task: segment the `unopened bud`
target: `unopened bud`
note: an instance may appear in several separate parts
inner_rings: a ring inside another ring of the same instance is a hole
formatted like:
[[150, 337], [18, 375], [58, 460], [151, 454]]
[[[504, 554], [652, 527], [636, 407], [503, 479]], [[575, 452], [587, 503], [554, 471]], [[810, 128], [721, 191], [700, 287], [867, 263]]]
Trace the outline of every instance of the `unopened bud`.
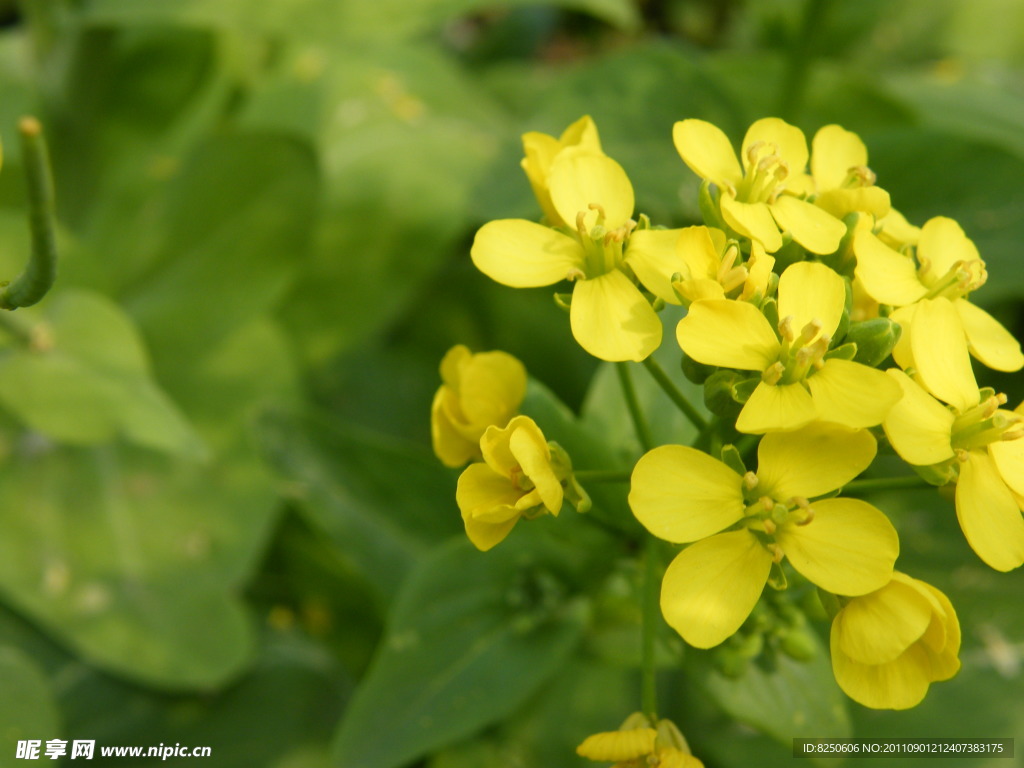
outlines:
[[901, 335], [901, 328], [899, 324], [887, 318], [880, 317], [869, 320], [852, 323], [846, 335], [845, 342], [856, 344], [855, 361], [871, 367], [875, 367], [882, 363], [892, 352]]

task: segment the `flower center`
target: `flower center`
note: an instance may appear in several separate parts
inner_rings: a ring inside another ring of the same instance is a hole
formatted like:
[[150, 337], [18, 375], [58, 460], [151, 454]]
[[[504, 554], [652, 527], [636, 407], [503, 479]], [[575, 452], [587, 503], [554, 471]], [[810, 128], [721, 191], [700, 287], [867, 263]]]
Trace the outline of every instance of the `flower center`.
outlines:
[[1007, 402], [1006, 394], [995, 394], [991, 389], [982, 391], [982, 402], [955, 418], [952, 429], [952, 446], [957, 452], [983, 448], [993, 442], [1024, 439], [1024, 416], [999, 408]]
[[929, 260], [918, 255], [919, 266], [918, 275], [923, 285], [930, 289], [924, 298], [933, 298], [942, 297], [947, 298], [951, 301], [962, 297], [979, 288], [987, 281], [987, 273], [984, 261], [977, 259], [956, 261], [944, 275], [936, 275], [933, 270], [933, 266]]
[[765, 370], [762, 375], [762, 380], [769, 385], [798, 383], [802, 381], [815, 370], [823, 367], [823, 360], [831, 340], [829, 336], [821, 333], [823, 325], [817, 317], [804, 326], [798, 336], [793, 329], [794, 316], [787, 316], [779, 322], [778, 329], [781, 336], [781, 348], [778, 361]]
[[853, 166], [848, 169], [846, 177], [840, 187], [843, 189], [853, 189], [873, 186], [876, 182], [877, 176], [871, 169], [866, 166]]
[[[616, 229], [608, 229], [605, 225], [606, 216], [603, 207], [597, 203], [591, 203], [586, 211], [579, 211], [576, 218], [577, 237], [583, 248], [585, 255], [585, 274], [569, 274], [569, 280], [581, 278], [596, 278], [622, 266], [624, 245], [632, 231], [637, 225], [636, 221], [629, 219], [626, 224]], [[590, 211], [597, 211], [596, 223], [588, 230], [586, 220]]]
[[756, 141], [748, 147], [746, 155], [748, 164], [743, 178], [735, 189], [730, 190], [738, 201], [750, 203], [773, 201], [784, 189], [783, 183], [790, 173], [789, 166], [781, 156], [777, 144], [761, 141]]
[[780, 527], [790, 525], [805, 526], [813, 521], [816, 512], [806, 498], [794, 497], [781, 501], [767, 495], [755, 496], [758, 479], [754, 473], [748, 471], [743, 480], [744, 498], [748, 503], [742, 523], [747, 529], [764, 535], [767, 539], [766, 544], [772, 552], [777, 563], [781, 560], [782, 552], [774, 542], [774, 535]]

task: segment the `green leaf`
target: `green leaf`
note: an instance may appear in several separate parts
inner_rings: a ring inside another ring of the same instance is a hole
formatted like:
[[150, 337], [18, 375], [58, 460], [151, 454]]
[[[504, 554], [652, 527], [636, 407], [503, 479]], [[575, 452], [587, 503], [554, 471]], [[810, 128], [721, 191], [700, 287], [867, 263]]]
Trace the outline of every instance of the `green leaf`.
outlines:
[[363, 430], [331, 425], [327, 417], [296, 417], [278, 412], [266, 414], [259, 422], [258, 435], [268, 461], [290, 484], [308, 518], [334, 541], [342, 557], [356, 569], [374, 589], [382, 603], [393, 597], [417, 559], [425, 555], [431, 546], [462, 529], [454, 496], [455, 484], [452, 477], [433, 456], [421, 448]]
[[[0, 530], [0, 589], [5, 601], [92, 664], [149, 685], [173, 689], [208, 689], [224, 684], [248, 662], [252, 646], [251, 625], [235, 593], [261, 557], [277, 505], [276, 484], [256, 455], [243, 428], [254, 408], [274, 401], [288, 404], [292, 386], [290, 357], [271, 326], [259, 321], [230, 335], [207, 355], [195, 355], [170, 383], [185, 405], [194, 412], [213, 451], [208, 463], [198, 464], [120, 445], [90, 449], [58, 447], [39, 435], [0, 425]], [[124, 346], [110, 347], [110, 355], [124, 355]], [[210, 398], [202, 408], [194, 405], [205, 396]]]
[[198, 437], [174, 403], [151, 379], [147, 354], [134, 324], [113, 302], [97, 294], [66, 290], [47, 303], [43, 317], [28, 330], [33, 339], [30, 346], [10, 349], [0, 357], [0, 401], [26, 425], [58, 441], [78, 445], [105, 443], [119, 436], [144, 447], [185, 455], [200, 456], [204, 450]]
[[501, 547], [484, 555], [461, 541], [438, 549], [413, 572], [396, 602], [380, 652], [342, 720], [335, 744], [335, 763], [346, 768], [395, 768], [437, 748], [461, 739], [513, 712], [557, 671], [580, 640], [586, 606], [568, 596], [552, 559], [556, 553], [516, 546]]
[[157, 224], [162, 235], [153, 260], [136, 282], [125, 291], [124, 301], [158, 355], [187, 356], [208, 350], [236, 328], [256, 318], [283, 298], [303, 263], [307, 241], [316, 208], [318, 182], [311, 152], [300, 143], [280, 136], [260, 134], [239, 134], [207, 140], [187, 157], [182, 168], [166, 189], [164, 211]]
[[816, 642], [815, 656], [809, 662], [796, 661], [781, 653], [776, 655], [771, 669], [751, 663], [740, 678], [728, 677], [717, 671], [707, 655], [695, 651], [689, 655], [686, 670], [689, 677], [731, 717], [754, 728], [788, 746], [793, 738], [811, 735], [822, 738], [843, 738], [852, 734], [844, 697], [834, 680], [828, 655], [820, 642]]
[[[12, 768], [26, 763], [16, 758], [17, 742], [29, 739], [43, 741], [53, 738], [62, 738], [59, 730], [59, 715], [50, 686], [44, 674], [30, 658], [17, 648], [0, 645], [0, 689], [6, 693], [0, 699], [0, 768]], [[40, 755], [44, 752], [41, 746]]]

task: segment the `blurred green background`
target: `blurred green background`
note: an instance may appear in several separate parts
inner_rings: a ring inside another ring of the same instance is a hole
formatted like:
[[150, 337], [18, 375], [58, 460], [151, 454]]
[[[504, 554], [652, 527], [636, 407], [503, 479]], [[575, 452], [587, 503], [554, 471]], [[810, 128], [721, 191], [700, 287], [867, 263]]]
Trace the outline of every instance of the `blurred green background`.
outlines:
[[[36, 113], [46, 125], [55, 166], [63, 258], [58, 286], [40, 306], [10, 314], [32, 341], [4, 332], [0, 345], [0, 766], [13, 765], [17, 739], [93, 739], [104, 745], [207, 744], [206, 766], [291, 768], [556, 768], [584, 765], [572, 752], [586, 734], [613, 728], [638, 706], [636, 568], [631, 548], [568, 514], [521, 528], [485, 557], [466, 544], [454, 499], [455, 477], [429, 454], [429, 409], [441, 355], [454, 343], [515, 353], [537, 380], [525, 407], [583, 468], [623, 466], [637, 451], [610, 374], [576, 346], [549, 289], [514, 292], [475, 272], [467, 255], [474, 230], [489, 219], [539, 215], [518, 162], [523, 131], [558, 132], [585, 113], [595, 117], [607, 152], [622, 163], [635, 184], [639, 209], [666, 226], [695, 223], [697, 182], [671, 146], [672, 122], [700, 116], [737, 139], [757, 117], [781, 115], [809, 133], [833, 121], [863, 136], [880, 183], [914, 224], [940, 214], [956, 218], [978, 245], [992, 278], [975, 299], [1024, 337], [1024, 4], [1008, 0], [224, 0], [9, 0], [0, 3], [0, 130], [6, 155], [0, 181], [0, 277], [17, 275], [29, 249], [16, 130], [18, 116]], [[964, 628], [963, 671], [908, 713], [874, 713], [845, 700], [834, 684], [823, 646], [808, 664], [781, 658], [731, 679], [665, 632], [660, 687], [664, 714], [676, 720], [708, 767], [789, 765], [793, 736], [1016, 737], [1024, 749], [1024, 573], [995, 574], [964, 544], [949, 500], [902, 491], [876, 499], [902, 533], [901, 568], [948, 592]], [[1024, 376], [982, 373], [979, 381], [1024, 399]], [[594, 489], [597, 505], [625, 516], [624, 487]], [[685, 426], [657, 416], [663, 441], [686, 441]], [[953, 759], [942, 765], [1009, 765], [1003, 760]], [[670, 337], [661, 353], [667, 367], [678, 368]], [[636, 372], [650, 408], [661, 401]]]

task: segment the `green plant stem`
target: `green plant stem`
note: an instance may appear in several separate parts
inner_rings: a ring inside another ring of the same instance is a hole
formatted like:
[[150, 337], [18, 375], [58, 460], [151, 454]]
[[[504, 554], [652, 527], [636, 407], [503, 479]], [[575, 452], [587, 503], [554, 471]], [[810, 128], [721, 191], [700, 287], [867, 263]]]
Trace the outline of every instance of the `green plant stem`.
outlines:
[[618, 362], [616, 368], [624, 397], [638, 438], [644, 451], [649, 451], [654, 445], [652, 434], [641, 410], [627, 362]]
[[683, 393], [675, 384], [660, 365], [653, 357], [649, 356], [642, 363], [666, 394], [696, 428], [700, 431], [704, 431], [708, 427], [708, 422], [702, 415], [689, 401]]
[[0, 291], [0, 308], [8, 310], [30, 306], [41, 300], [51, 288], [56, 278], [57, 262], [54, 191], [49, 156], [41, 125], [34, 117], [24, 117], [19, 124], [27, 186], [31, 240], [31, 254], [24, 271]]
[[844, 494], [860, 494], [878, 491], [919, 489], [935, 487], [916, 475], [909, 476], [867, 479], [853, 481], [844, 486], [842, 492]]
[[576, 479], [582, 483], [586, 482], [593, 483], [629, 483], [631, 476], [631, 470], [578, 470], [573, 473]]
[[790, 46], [779, 97], [779, 115], [790, 122], [797, 121], [802, 108], [814, 57], [812, 47], [819, 38], [823, 19], [828, 8], [831, 4], [831, 0], [806, 0], [801, 24], [795, 39]]
[[643, 591], [641, 701], [642, 709], [652, 722], [657, 722], [657, 702], [655, 652], [655, 643], [660, 617], [659, 580], [660, 572], [657, 540], [649, 535], [646, 543]]

